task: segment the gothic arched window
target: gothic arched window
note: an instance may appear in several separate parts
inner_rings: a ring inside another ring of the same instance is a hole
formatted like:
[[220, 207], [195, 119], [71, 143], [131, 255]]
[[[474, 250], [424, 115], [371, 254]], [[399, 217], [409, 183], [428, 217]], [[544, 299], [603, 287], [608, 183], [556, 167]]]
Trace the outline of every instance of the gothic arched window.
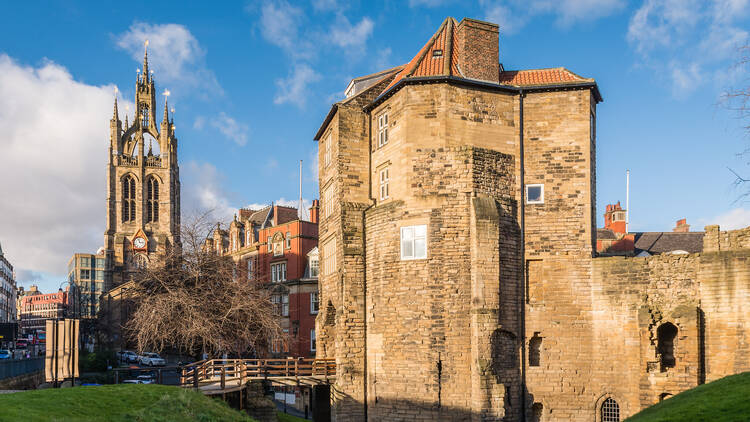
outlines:
[[135, 221], [136, 216], [135, 199], [136, 195], [135, 180], [132, 176], [128, 175], [122, 179], [122, 222], [130, 222]]
[[147, 222], [158, 222], [159, 218], [159, 183], [157, 179], [153, 177], [148, 179], [147, 186]]
[[141, 120], [143, 129], [144, 128], [148, 128], [149, 126], [149, 108], [147, 104], [143, 103], [140, 108]]

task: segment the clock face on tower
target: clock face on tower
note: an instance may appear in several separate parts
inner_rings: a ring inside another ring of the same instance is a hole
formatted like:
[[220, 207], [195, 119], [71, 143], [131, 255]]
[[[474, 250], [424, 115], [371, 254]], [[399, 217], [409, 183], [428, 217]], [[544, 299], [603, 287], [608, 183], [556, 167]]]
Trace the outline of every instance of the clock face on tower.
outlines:
[[135, 248], [140, 249], [144, 249], [146, 245], [146, 239], [142, 237], [138, 237], [134, 239], [133, 243]]

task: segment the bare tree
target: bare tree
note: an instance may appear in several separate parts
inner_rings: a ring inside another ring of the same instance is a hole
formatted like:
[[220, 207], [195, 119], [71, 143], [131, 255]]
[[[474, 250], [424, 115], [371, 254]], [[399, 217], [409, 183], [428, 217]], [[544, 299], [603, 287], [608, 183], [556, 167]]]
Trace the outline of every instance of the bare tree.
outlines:
[[[750, 133], [750, 93], [750, 58], [750, 44], [746, 44], [738, 48], [738, 58], [733, 69], [741, 75], [741, 87], [727, 89], [722, 96], [722, 103], [729, 109], [735, 112], [738, 118], [743, 121], [743, 127], [749, 135]], [[728, 168], [735, 178], [734, 183], [738, 187], [750, 181], [742, 172], [736, 169]], [[738, 154], [745, 159], [750, 155], [750, 147], [747, 147]], [[740, 194], [739, 201], [750, 197], [750, 188]], [[746, 164], [750, 165], [750, 161]]]
[[134, 280], [134, 293], [138, 306], [125, 326], [140, 350], [162, 350], [166, 348], [176, 348], [189, 353], [201, 350], [214, 354], [224, 352], [242, 355], [250, 353], [261, 356], [271, 340], [280, 337], [281, 331], [270, 300], [270, 292], [262, 281], [250, 281], [245, 277], [237, 277], [238, 273], [235, 263], [230, 258], [204, 248], [204, 242], [214, 224], [209, 221], [208, 213], [182, 224], [182, 250], [175, 250], [167, 254], [161, 263], [152, 264], [141, 270]]

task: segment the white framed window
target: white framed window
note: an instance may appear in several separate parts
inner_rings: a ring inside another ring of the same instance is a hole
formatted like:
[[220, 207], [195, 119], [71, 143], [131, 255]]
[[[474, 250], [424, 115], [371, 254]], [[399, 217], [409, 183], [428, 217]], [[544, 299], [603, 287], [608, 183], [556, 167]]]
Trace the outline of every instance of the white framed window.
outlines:
[[426, 229], [426, 225], [418, 225], [414, 226], [401, 227], [401, 259], [406, 260], [425, 259], [427, 256]]
[[272, 238], [273, 237], [269, 236], [267, 238], [267, 247], [269, 251], [272, 249]]
[[382, 147], [387, 144], [388, 140], [388, 115], [386, 111], [377, 117], [378, 137], [378, 147]]
[[544, 204], [544, 184], [527, 184], [526, 187], [526, 204]]
[[281, 316], [289, 316], [289, 295], [282, 295], [281, 298]]
[[310, 295], [310, 313], [313, 314], [317, 314], [319, 311], [319, 293], [317, 292], [312, 292]]
[[273, 246], [273, 255], [276, 256], [280, 256], [284, 254], [283, 250], [284, 242], [283, 238], [279, 235], [276, 241], [274, 241]]
[[316, 334], [315, 329], [311, 329], [310, 332], [310, 350], [311, 352], [315, 352], [316, 350]]
[[287, 231], [286, 234], [286, 249], [291, 248], [291, 232]]
[[331, 239], [327, 241], [323, 247], [323, 274], [328, 275], [332, 274], [335, 270], [336, 264], [336, 247], [335, 239]]
[[328, 188], [325, 189], [324, 194], [323, 203], [324, 213], [324, 217], [329, 217], [333, 213], [334, 203], [333, 205], [334, 191], [334, 187], [332, 183]]
[[286, 262], [271, 264], [271, 282], [281, 282], [286, 280]]
[[379, 171], [380, 200], [384, 200], [389, 198], [389, 167], [385, 167]]
[[332, 148], [332, 134], [329, 134], [325, 140], [324, 142], [325, 144], [324, 149], [325, 147], [325, 152], [324, 157], [325, 167], [329, 166], [331, 162]]
[[309, 275], [311, 277], [318, 277], [319, 273], [319, 259], [316, 255], [316, 257], [311, 257], [309, 263], [310, 268]]

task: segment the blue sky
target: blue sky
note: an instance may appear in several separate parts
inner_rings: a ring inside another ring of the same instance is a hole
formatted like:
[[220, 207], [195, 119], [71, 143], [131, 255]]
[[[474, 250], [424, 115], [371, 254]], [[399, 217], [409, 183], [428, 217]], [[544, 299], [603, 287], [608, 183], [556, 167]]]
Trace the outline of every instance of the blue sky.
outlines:
[[307, 2], [197, 2], [193, 4], [145, 2], [16, 2], [4, 5], [4, 23], [0, 28], [0, 126], [7, 135], [0, 137], [0, 244], [15, 267], [21, 286], [40, 280], [43, 290], [55, 289], [65, 277], [67, 260], [74, 252], [95, 251], [103, 240], [105, 202], [104, 181], [108, 126], [115, 86], [119, 88], [121, 119], [129, 106], [131, 121], [134, 79], [142, 58], [142, 40], [150, 39], [149, 54], [159, 92], [168, 88], [179, 140], [184, 212], [212, 207], [221, 215], [231, 215], [233, 208], [282, 200], [293, 201], [298, 195], [298, 160], [304, 160], [303, 195], [307, 200], [317, 196], [317, 179], [313, 168], [317, 145], [311, 140], [332, 102], [340, 99], [349, 79], [407, 62], [431, 36], [446, 16], [479, 18], [500, 24], [500, 59], [507, 70], [563, 66], [583, 76], [596, 78], [605, 100], [598, 108], [597, 203], [599, 215], [607, 203], [625, 199], [625, 169], [631, 169], [631, 229], [635, 231], [668, 231], [684, 216], [695, 230], [713, 222], [734, 228], [750, 224], [750, 204], [741, 202], [727, 165], [749, 174], [750, 168], [736, 154], [749, 146], [742, 122], [718, 102], [725, 88], [749, 84], [747, 70], [731, 67], [738, 56], [735, 48], [748, 40], [750, 6], [747, 0], [571, 0], [445, 1], [425, 0], [375, 2], [314, 0]]

